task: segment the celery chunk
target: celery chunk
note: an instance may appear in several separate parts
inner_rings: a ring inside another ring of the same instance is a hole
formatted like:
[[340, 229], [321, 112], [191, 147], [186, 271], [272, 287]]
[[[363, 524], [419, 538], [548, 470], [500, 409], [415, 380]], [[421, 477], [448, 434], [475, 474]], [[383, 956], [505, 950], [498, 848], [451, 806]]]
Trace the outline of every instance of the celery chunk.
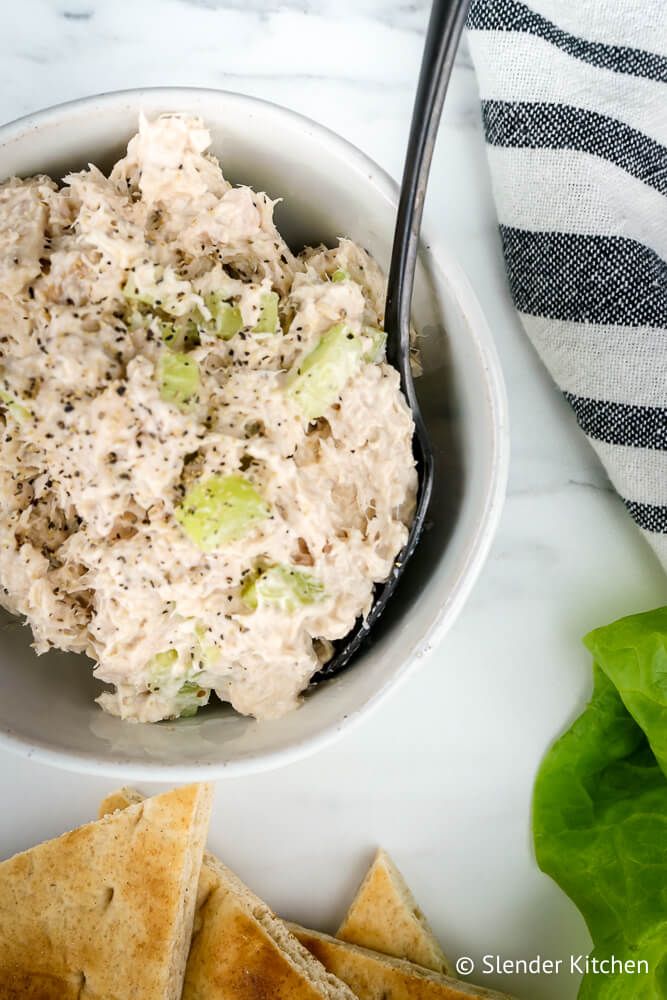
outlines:
[[158, 321], [161, 336], [164, 343], [174, 351], [183, 351], [191, 349], [199, 345], [200, 341], [198, 327], [192, 319], [188, 318], [177, 322], [168, 322], [161, 320]]
[[339, 268], [333, 272], [331, 278], [332, 282], [337, 283], [351, 279], [350, 278], [350, 274], [345, 269]]
[[4, 390], [0, 390], [0, 403], [4, 404], [7, 411], [18, 423], [23, 423], [29, 420], [32, 415], [31, 411], [26, 407], [17, 401], [16, 397]]
[[155, 300], [153, 295], [146, 292], [139, 292], [134, 278], [131, 274], [122, 289], [122, 293], [127, 302], [133, 305], [142, 305], [150, 307], [154, 305]]
[[226, 476], [213, 475], [194, 484], [175, 513], [176, 519], [192, 542], [205, 552], [212, 552], [224, 543], [240, 539], [256, 524], [266, 519], [270, 513], [268, 505], [249, 481], [240, 475], [234, 474]]
[[199, 368], [196, 360], [186, 354], [163, 351], [158, 364], [160, 396], [163, 401], [174, 404], [183, 412], [189, 411], [197, 403], [200, 386]]
[[278, 306], [279, 298], [276, 292], [263, 293], [260, 297], [260, 314], [258, 322], [253, 329], [253, 333], [272, 333], [276, 332], [278, 325]]
[[210, 690], [201, 686], [193, 679], [186, 680], [173, 694], [175, 684], [179, 683], [178, 677], [173, 674], [179, 659], [179, 652], [174, 649], [168, 649], [155, 655], [148, 663], [149, 677], [147, 685], [150, 691], [161, 693], [174, 699], [174, 708], [171, 717], [187, 717], [194, 716], [199, 708], [206, 704], [210, 697]]
[[243, 326], [242, 314], [239, 307], [223, 299], [218, 292], [213, 292], [206, 296], [205, 303], [212, 317], [213, 331], [218, 338], [225, 340], [229, 340], [239, 332]]
[[288, 376], [286, 392], [297, 404], [307, 420], [313, 420], [323, 415], [339, 396], [346, 383], [358, 368], [361, 360], [362, 346], [360, 339], [343, 323], [331, 327], [321, 339], [317, 347], [292, 369]]
[[199, 708], [204, 706], [208, 703], [210, 696], [210, 689], [201, 686], [194, 681], [186, 681], [178, 691], [175, 697], [174, 712], [175, 716], [181, 718], [187, 718], [195, 716]]
[[251, 576], [242, 589], [241, 596], [246, 605], [254, 610], [261, 604], [269, 604], [277, 606], [286, 611], [292, 612], [300, 606], [311, 604], [321, 599], [324, 593], [324, 585], [310, 574], [286, 565], [276, 565], [258, 574]]
[[365, 362], [378, 363], [384, 358], [387, 338], [386, 332], [376, 327], [369, 327], [364, 328], [363, 332], [366, 337], [370, 338], [371, 342], [370, 348], [365, 352], [363, 357]]
[[148, 662], [147, 667], [149, 673], [148, 688], [153, 691], [158, 690], [170, 681], [173, 670], [179, 658], [178, 650], [172, 648], [163, 651], [157, 654]]
[[178, 659], [178, 653], [176, 649], [170, 649], [159, 653], [154, 656], [151, 662], [151, 668], [157, 673], [163, 672], [173, 666]]
[[215, 665], [220, 659], [220, 648], [213, 643], [207, 641], [207, 630], [202, 624], [198, 624], [195, 628], [196, 643], [195, 656], [203, 668], [207, 668]]

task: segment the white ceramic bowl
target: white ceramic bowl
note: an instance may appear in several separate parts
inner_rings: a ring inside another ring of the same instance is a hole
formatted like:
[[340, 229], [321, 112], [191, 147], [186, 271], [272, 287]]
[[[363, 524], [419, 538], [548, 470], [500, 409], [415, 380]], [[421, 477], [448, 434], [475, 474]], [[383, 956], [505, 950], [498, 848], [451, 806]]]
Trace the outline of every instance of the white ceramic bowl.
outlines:
[[[31, 650], [29, 630], [7, 616], [2, 619], [0, 651], [0, 746], [64, 768], [148, 781], [181, 781], [234, 775], [278, 766], [325, 745], [365, 715], [410, 672], [455, 619], [478, 574], [499, 518], [505, 488], [509, 450], [506, 406], [501, 373], [487, 324], [463, 272], [449, 253], [425, 235], [414, 297], [414, 320], [421, 333], [425, 375], [418, 380], [418, 393], [436, 455], [437, 467], [431, 515], [425, 536], [379, 626], [374, 644], [348, 670], [309, 693], [300, 709], [280, 721], [255, 723], [220, 705], [191, 720], [140, 726], [105, 715], [92, 701], [100, 688], [85, 657], [52, 652], [38, 659]], [[278, 226], [293, 247], [348, 236], [367, 247], [386, 269], [391, 242], [397, 189], [395, 183], [359, 150], [318, 124], [277, 106], [233, 93], [179, 88], [132, 91], [93, 97], [52, 108], [0, 128], [0, 178], [45, 172], [57, 178], [92, 161], [105, 169], [122, 154], [142, 109], [149, 117], [164, 111], [187, 111], [201, 116], [212, 131], [213, 146], [230, 181], [246, 183], [283, 199], [276, 212]]]

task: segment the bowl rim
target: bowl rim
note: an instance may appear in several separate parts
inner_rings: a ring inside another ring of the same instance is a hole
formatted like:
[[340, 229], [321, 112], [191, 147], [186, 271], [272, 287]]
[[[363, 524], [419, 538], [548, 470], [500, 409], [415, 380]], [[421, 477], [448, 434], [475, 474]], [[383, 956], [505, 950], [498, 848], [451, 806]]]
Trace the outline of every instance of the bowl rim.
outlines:
[[[484, 503], [473, 534], [468, 538], [457, 575], [428, 630], [416, 641], [406, 657], [362, 705], [315, 733], [297, 739], [286, 748], [262, 751], [237, 760], [180, 764], [123, 760], [121, 755], [112, 750], [108, 756], [79, 750], [57, 749], [51, 742], [30, 740], [10, 728], [0, 728], [0, 748], [38, 762], [72, 772], [158, 783], [210, 780], [253, 774], [285, 766], [331, 745], [344, 733], [353, 729], [406, 681], [454, 623], [477, 580], [492, 543], [504, 505], [509, 469], [510, 440], [507, 396], [501, 366], [491, 331], [477, 296], [461, 264], [440, 238], [433, 239], [429, 218], [422, 225], [421, 244], [429, 250], [429, 264], [454, 291], [455, 298], [464, 313], [473, 336], [491, 414], [491, 456], [486, 478]], [[369, 156], [344, 137], [303, 114], [271, 101], [228, 90], [196, 87], [160, 86], [126, 89], [85, 96], [35, 111], [0, 125], [0, 150], [30, 132], [36, 131], [66, 114], [132, 102], [139, 113], [141, 100], [162, 98], [167, 106], [170, 96], [181, 101], [188, 96], [221, 99], [249, 110], [262, 110], [308, 129], [321, 144], [335, 149], [395, 210], [399, 188], [397, 182]]]

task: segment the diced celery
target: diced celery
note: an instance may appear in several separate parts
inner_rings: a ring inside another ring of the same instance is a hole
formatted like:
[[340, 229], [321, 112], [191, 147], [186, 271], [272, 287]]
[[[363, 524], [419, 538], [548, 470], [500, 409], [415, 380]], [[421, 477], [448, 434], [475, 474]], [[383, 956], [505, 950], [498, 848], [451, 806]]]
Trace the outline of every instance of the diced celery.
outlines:
[[122, 293], [124, 297], [129, 303], [150, 306], [154, 305], [154, 297], [150, 294], [145, 292], [141, 293], [138, 291], [134, 277], [130, 275], [122, 289]]
[[160, 396], [165, 402], [172, 403], [184, 412], [190, 411], [197, 402], [200, 385], [200, 378], [198, 364], [191, 356], [181, 353], [174, 353], [168, 350], [163, 350], [158, 365]]
[[148, 685], [151, 690], [157, 690], [169, 681], [172, 673], [172, 669], [177, 663], [179, 656], [178, 651], [174, 649], [168, 649], [157, 654], [148, 662], [147, 667], [149, 674], [149, 678]]
[[251, 576], [242, 589], [241, 596], [249, 608], [256, 609], [260, 603], [275, 605], [288, 612], [293, 612], [298, 606], [309, 605], [321, 599], [324, 593], [324, 586], [310, 574], [286, 565], [276, 565], [260, 573]]
[[215, 291], [206, 296], [205, 303], [212, 316], [213, 326], [213, 331], [218, 338], [228, 340], [235, 336], [243, 327], [243, 321], [240, 308], [225, 300]]
[[187, 297], [192, 291], [190, 282], [179, 278], [175, 270], [169, 266], [163, 266], [146, 264], [137, 268], [136, 272], [129, 275], [122, 289], [122, 293], [127, 303], [126, 313], [132, 309], [145, 313], [166, 314], [172, 317], [181, 318], [191, 312]]
[[216, 319], [216, 335], [224, 340], [230, 339], [238, 333], [243, 328], [243, 322], [240, 308], [229, 303], [225, 303], [222, 307]]
[[174, 715], [180, 718], [187, 718], [195, 716], [199, 708], [204, 706], [208, 703], [210, 696], [210, 689], [201, 686], [195, 681], [186, 681], [177, 692], [174, 706], [175, 710]]
[[178, 659], [178, 652], [174, 649], [170, 649], [155, 655], [151, 662], [156, 671], [163, 671], [173, 666]]
[[179, 676], [174, 671], [179, 659], [179, 652], [175, 649], [168, 649], [157, 654], [149, 661], [148, 666], [149, 674], [148, 689], [174, 698], [174, 709], [171, 717], [189, 717], [195, 715], [199, 707], [206, 705], [210, 697], [210, 690], [197, 683], [196, 679], [197, 673], [193, 673], [193, 667], [192, 658], [188, 655], [187, 660], [189, 679], [183, 682], [174, 695], [174, 688], [179, 682]]
[[30, 410], [19, 402], [14, 395], [4, 390], [0, 390], [0, 403], [4, 404], [8, 413], [19, 423], [23, 423], [27, 421], [31, 418], [32, 414]]
[[343, 323], [331, 327], [321, 339], [317, 347], [292, 369], [288, 376], [286, 392], [298, 405], [307, 420], [313, 420], [323, 415], [336, 400], [350, 377], [358, 368], [361, 360], [362, 346], [360, 339]]
[[227, 542], [239, 540], [256, 524], [266, 519], [270, 513], [268, 505], [249, 481], [240, 475], [234, 474], [226, 476], [213, 475], [194, 484], [187, 493], [182, 503], [175, 511], [176, 519], [192, 542], [205, 552], [210, 552]]
[[276, 292], [263, 293], [260, 297], [260, 316], [258, 322], [253, 329], [253, 333], [273, 333], [277, 331], [278, 325], [278, 306], [279, 298]]
[[198, 327], [192, 319], [188, 318], [183, 321], [174, 322], [158, 321], [160, 331], [163, 342], [174, 351], [182, 351], [191, 349], [199, 345], [200, 341]]
[[364, 328], [363, 332], [366, 337], [370, 338], [371, 342], [370, 348], [365, 352], [363, 357], [365, 361], [373, 363], [378, 363], [384, 358], [387, 336], [385, 331], [376, 327], [369, 326]]
[[220, 660], [220, 648], [216, 645], [206, 641], [207, 633], [206, 627], [199, 623], [195, 628], [196, 642], [196, 649], [201, 663], [206, 667], [214, 666]]
[[163, 343], [164, 342], [170, 349], [179, 349], [183, 345], [178, 343], [178, 335], [173, 323], [163, 321], [159, 321], [159, 327]]
[[331, 277], [332, 282], [336, 283], [344, 281], [349, 280], [350, 276], [349, 272], [342, 268], [337, 268], [333, 273]]

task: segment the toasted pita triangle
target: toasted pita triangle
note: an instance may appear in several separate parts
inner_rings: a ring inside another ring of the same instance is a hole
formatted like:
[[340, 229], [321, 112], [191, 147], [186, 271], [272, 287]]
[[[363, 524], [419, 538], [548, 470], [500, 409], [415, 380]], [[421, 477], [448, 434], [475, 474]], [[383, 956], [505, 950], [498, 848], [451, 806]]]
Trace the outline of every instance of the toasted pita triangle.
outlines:
[[[356, 1000], [350, 989], [329, 973], [289, 932], [283, 922], [228, 869], [211, 854], [206, 852], [201, 870], [194, 930], [183, 990], [183, 1000]], [[141, 799], [138, 793], [130, 789], [123, 789], [107, 797], [100, 806], [101, 815]]]
[[379, 849], [336, 935], [341, 940], [411, 962], [436, 972], [450, 973], [450, 965], [402, 875], [387, 853]]
[[201, 882], [208, 892], [198, 912], [184, 983], [183, 1000], [256, 1000], [262, 998], [278, 1000], [356, 1000], [352, 992], [324, 968], [289, 932], [283, 922], [228, 869], [212, 856], [207, 854]]
[[326, 968], [349, 986], [360, 1000], [442, 1000], [509, 1000], [499, 993], [465, 983], [408, 962], [381, 954], [293, 924], [287, 924], [290, 930]]
[[48, 841], [0, 864], [0, 1000], [29, 997], [33, 1000], [77, 1000], [80, 996], [98, 1000], [179, 1000], [193, 922], [197, 888], [211, 805], [211, 786], [196, 785], [163, 794]]

